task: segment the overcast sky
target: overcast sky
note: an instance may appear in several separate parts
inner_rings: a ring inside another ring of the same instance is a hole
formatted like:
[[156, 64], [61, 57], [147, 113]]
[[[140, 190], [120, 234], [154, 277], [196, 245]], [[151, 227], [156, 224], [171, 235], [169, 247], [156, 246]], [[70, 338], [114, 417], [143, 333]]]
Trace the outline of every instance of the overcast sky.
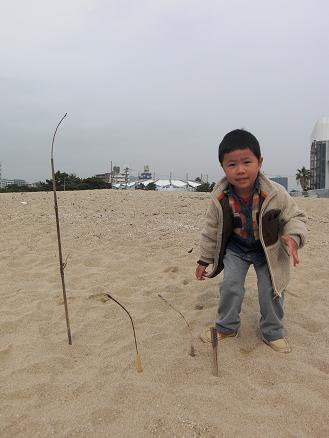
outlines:
[[329, 2], [325, 0], [248, 0], [212, 1], [172, 0], [55, 0], [0, 0], [0, 158], [3, 178], [21, 178], [31, 182], [50, 178], [50, 149], [53, 132], [63, 113], [68, 113], [59, 130], [55, 145], [55, 165], [57, 169], [85, 177], [108, 171], [111, 159], [114, 165], [127, 165], [137, 173], [146, 163], [158, 177], [168, 177], [170, 172], [177, 177], [208, 175], [211, 182], [223, 175], [217, 161], [217, 146], [225, 133], [236, 128], [244, 128], [254, 133], [261, 143], [265, 171], [270, 175], [294, 175], [300, 166], [309, 167], [310, 134], [317, 119], [329, 114], [329, 37], [328, 28]]

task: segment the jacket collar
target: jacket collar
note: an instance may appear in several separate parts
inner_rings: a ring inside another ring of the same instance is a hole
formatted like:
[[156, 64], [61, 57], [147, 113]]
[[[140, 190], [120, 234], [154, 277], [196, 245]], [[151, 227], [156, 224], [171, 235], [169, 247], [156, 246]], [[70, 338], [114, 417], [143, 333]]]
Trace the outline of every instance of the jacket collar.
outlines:
[[[258, 177], [260, 191], [262, 196], [265, 198], [269, 195], [271, 195], [274, 190], [272, 182], [264, 175], [264, 173], [260, 171]], [[225, 195], [225, 192], [228, 188], [229, 184], [226, 177], [224, 177], [215, 185], [211, 196], [218, 201]]]

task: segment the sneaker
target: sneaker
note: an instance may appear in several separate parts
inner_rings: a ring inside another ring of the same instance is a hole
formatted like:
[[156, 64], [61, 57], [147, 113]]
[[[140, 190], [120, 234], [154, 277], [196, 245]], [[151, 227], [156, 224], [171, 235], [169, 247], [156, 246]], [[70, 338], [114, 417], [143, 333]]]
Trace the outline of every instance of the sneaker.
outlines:
[[[238, 332], [233, 332], [226, 334], [222, 332], [218, 332], [217, 330], [217, 337], [218, 341], [220, 341], [226, 338], [230, 338], [234, 337], [234, 338], [238, 336]], [[205, 343], [211, 343], [211, 328], [209, 327], [205, 332], [205, 333], [200, 335], [200, 339]]]
[[267, 341], [267, 340], [263, 338], [264, 343], [266, 344], [274, 350], [274, 351], [282, 353], [289, 353], [292, 351], [287, 340], [285, 338], [281, 338], [273, 341]]

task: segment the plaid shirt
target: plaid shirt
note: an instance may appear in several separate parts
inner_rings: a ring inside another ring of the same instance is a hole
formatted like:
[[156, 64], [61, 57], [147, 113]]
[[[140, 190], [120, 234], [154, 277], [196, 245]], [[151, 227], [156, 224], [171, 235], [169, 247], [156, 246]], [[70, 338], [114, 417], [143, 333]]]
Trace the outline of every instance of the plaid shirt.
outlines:
[[259, 215], [262, 199], [260, 192], [260, 188], [259, 177], [257, 177], [252, 194], [247, 202], [237, 195], [233, 185], [229, 184], [225, 192], [228, 197], [233, 217], [233, 233], [228, 243], [227, 247], [240, 255], [250, 254], [254, 253], [259, 262], [264, 262], [265, 255], [259, 238], [258, 224], [259, 220]]

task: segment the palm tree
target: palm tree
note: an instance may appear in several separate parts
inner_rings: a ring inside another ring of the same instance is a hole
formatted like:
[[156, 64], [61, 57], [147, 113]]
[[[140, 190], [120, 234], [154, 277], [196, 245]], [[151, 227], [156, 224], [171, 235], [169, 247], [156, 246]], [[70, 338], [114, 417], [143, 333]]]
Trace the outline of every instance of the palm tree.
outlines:
[[297, 169], [296, 178], [297, 183], [299, 183], [302, 188], [303, 191], [307, 191], [309, 187], [310, 177], [311, 179], [311, 173], [309, 169], [307, 169], [303, 166], [301, 169]]

